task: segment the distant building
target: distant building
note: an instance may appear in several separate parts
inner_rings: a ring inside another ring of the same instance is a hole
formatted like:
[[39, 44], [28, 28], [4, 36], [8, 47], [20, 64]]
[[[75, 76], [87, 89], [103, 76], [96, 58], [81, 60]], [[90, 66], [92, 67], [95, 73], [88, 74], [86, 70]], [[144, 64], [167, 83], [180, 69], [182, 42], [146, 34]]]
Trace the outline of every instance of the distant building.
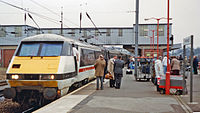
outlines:
[[[124, 48], [134, 53], [135, 41], [135, 34], [134, 27], [99, 27], [99, 29], [92, 28], [63, 28], [63, 34], [61, 34], [61, 29], [59, 28], [43, 28], [39, 29], [31, 26], [25, 25], [0, 25], [0, 66], [1, 66], [7, 67], [10, 60], [17, 46], [22, 39], [26, 37], [44, 33], [46, 33], [62, 35], [65, 37], [74, 38], [72, 39], [82, 40], [95, 45], [120, 45]], [[154, 56], [158, 55], [157, 54], [156, 52], [157, 46], [157, 34], [156, 30], [157, 28], [157, 24], [140, 24], [139, 27], [139, 37], [138, 41], [139, 47], [139, 55], [142, 56], [150, 56], [152, 52], [153, 47], [150, 39], [153, 35], [152, 29], [153, 30], [155, 30], [154, 35]], [[161, 56], [163, 52], [166, 48], [167, 42], [167, 24], [160, 24], [159, 29], [159, 52]], [[170, 24], [170, 36], [171, 34], [171, 28], [172, 24]]]

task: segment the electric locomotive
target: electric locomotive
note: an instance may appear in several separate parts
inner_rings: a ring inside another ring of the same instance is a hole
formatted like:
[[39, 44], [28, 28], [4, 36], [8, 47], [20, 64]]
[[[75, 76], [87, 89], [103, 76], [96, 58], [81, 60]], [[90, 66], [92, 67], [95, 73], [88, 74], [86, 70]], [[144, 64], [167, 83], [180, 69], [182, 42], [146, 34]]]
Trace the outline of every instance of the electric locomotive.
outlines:
[[[69, 38], [58, 35], [52, 34], [41, 34], [25, 38], [21, 41], [12, 58], [6, 73], [7, 77], [7, 81], [10, 87], [4, 90], [4, 96], [7, 98], [11, 98], [15, 101], [21, 103], [25, 101], [32, 104], [38, 104], [42, 105], [45, 102], [54, 100], [66, 94], [67, 94], [69, 88], [73, 85], [80, 85], [89, 81], [89, 80], [94, 78], [94, 65], [95, 61], [102, 52], [99, 47], [86, 44], [80, 42]], [[79, 54], [78, 56], [74, 55], [72, 46], [76, 46], [76, 48]]]

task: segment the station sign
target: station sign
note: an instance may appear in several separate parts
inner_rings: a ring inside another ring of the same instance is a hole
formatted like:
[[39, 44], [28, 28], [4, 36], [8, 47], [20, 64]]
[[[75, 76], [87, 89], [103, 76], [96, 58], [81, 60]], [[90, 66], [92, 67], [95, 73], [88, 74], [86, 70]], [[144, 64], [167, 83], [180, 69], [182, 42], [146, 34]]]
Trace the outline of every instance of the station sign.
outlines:
[[184, 38], [183, 41], [183, 45], [187, 45], [191, 44], [191, 36]]

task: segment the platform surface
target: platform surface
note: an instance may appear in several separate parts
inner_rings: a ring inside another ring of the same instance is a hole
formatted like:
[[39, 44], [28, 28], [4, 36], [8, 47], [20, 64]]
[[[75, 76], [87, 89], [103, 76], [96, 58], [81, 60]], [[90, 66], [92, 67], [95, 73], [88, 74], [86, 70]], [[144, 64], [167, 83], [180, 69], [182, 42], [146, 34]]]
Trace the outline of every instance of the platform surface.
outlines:
[[135, 81], [135, 79], [133, 75], [124, 75], [120, 89], [110, 88], [109, 86], [109, 82], [104, 82], [104, 90], [96, 90], [96, 81], [95, 81], [91, 83], [86, 87], [85, 87], [78, 91], [73, 93], [74, 94], [67, 95], [59, 99], [40, 109], [34, 112], [35, 113], [45, 113], [43, 112], [50, 113], [183, 113], [185, 112], [183, 108], [181, 106], [176, 98], [175, 99], [173, 95], [162, 95], [158, 92], [156, 92], [156, 89], [152, 82], [140, 81]]

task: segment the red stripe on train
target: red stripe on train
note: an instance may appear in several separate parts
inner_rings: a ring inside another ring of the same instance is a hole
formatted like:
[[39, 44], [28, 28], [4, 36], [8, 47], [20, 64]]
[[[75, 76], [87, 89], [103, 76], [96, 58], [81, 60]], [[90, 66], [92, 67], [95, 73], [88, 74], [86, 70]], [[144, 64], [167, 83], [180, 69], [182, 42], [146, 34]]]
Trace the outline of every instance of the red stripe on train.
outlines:
[[87, 71], [93, 69], [95, 69], [94, 65], [93, 67], [88, 67], [80, 69], [79, 68], [79, 72], [82, 72]]

